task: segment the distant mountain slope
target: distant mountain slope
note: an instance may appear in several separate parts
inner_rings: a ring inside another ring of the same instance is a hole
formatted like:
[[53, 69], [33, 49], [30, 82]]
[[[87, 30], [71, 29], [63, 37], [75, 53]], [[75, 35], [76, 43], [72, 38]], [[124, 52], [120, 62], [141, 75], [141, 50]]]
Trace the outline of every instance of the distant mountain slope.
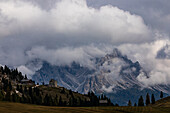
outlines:
[[71, 65], [72, 66], [53, 66], [46, 62], [44, 62], [42, 68], [38, 71], [37, 71], [33, 77], [33, 79], [37, 82], [41, 83], [42, 82], [46, 82], [44, 83], [48, 84], [49, 80], [53, 78], [54, 79], [56, 79], [59, 85], [62, 86], [66, 87], [66, 88], [75, 90], [76, 92], [76, 89], [80, 86], [82, 82], [86, 80], [87, 75], [93, 74], [94, 72], [94, 70], [91, 70], [85, 67], [81, 67], [80, 65], [75, 63], [74, 61]]
[[157, 97], [159, 97], [158, 95], [160, 91], [165, 91], [163, 92], [169, 93], [169, 86], [161, 85], [157, 85], [153, 87], [144, 88], [144, 85], [140, 82], [139, 82], [137, 78], [140, 74], [141, 72], [144, 76], [148, 77], [146, 72], [144, 70], [140, 65], [139, 62], [133, 62], [125, 56], [121, 54], [118, 50], [119, 49], [114, 49], [112, 53], [100, 58], [96, 58], [92, 59], [93, 65], [94, 63], [94, 68], [92, 68], [86, 67], [74, 62], [70, 65], [60, 66], [49, 65], [51, 64], [44, 62], [42, 68], [36, 72], [32, 79], [36, 81], [37, 82], [44, 82], [46, 83], [52, 78], [57, 80], [59, 85], [75, 91], [77, 91], [81, 93], [86, 93], [89, 91], [93, 91], [97, 94], [99, 94], [103, 93], [110, 96], [115, 102], [126, 105], [125, 104], [130, 98], [133, 102], [137, 102], [138, 97], [141, 95], [145, 96], [147, 92], [157, 94], [156, 98]]
[[108, 54], [104, 57], [92, 59], [95, 65], [93, 69], [86, 67], [80, 66], [80, 64], [73, 62], [69, 67], [68, 65], [64, 66], [58, 66], [50, 65], [49, 63], [45, 62], [43, 64], [42, 68], [38, 71], [37, 71], [33, 77], [33, 79], [37, 82], [43, 82], [48, 83], [48, 81], [52, 78], [57, 80], [59, 85], [64, 86], [66, 87], [82, 93], [86, 93], [89, 91], [100, 92], [107, 91], [109, 92], [116, 91], [120, 89], [126, 89], [136, 85], [140, 87], [142, 85], [136, 78], [141, 72], [145, 73], [138, 62], [134, 63], [125, 56], [121, 56], [123, 55], [116, 49], [115, 49], [112, 54]]

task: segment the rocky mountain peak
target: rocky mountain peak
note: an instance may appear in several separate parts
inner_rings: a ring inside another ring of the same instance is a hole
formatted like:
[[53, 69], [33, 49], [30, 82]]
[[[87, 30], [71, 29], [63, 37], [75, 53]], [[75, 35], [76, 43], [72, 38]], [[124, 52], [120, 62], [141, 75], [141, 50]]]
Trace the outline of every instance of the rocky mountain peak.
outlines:
[[[98, 94], [102, 93], [115, 95], [120, 94], [118, 95], [125, 94], [121, 92], [125, 92], [129, 91], [131, 92], [128, 93], [134, 93], [130, 90], [135, 90], [140, 93], [142, 88], [143, 90], [143, 84], [137, 80], [137, 77], [141, 74], [139, 73], [143, 73], [147, 76], [146, 72], [143, 69], [138, 61], [134, 62], [131, 61], [127, 56], [123, 55], [122, 54], [118, 49], [114, 49], [112, 53], [106, 55], [100, 58], [95, 58], [91, 60], [95, 66], [94, 67], [96, 68], [92, 69], [86, 66], [83, 66], [76, 62], [74, 62], [70, 65], [62, 65], [58, 66], [52, 65], [46, 62], [45, 63], [40, 70], [37, 71], [33, 76], [33, 80], [40, 83], [43, 82], [48, 83], [49, 79], [54, 79], [58, 81], [59, 86], [63, 86], [69, 89], [80, 92], [81, 93], [87, 93], [90, 91], [92, 91]], [[150, 87], [149, 91], [152, 90], [152, 91], [157, 90]]]

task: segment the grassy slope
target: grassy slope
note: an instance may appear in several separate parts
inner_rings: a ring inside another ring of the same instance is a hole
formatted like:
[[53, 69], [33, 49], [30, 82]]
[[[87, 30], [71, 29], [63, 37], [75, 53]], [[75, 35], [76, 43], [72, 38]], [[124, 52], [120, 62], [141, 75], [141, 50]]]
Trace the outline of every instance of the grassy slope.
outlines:
[[170, 113], [170, 108], [166, 107], [54, 107], [42, 106], [34, 105], [24, 104], [16, 103], [4, 102], [0, 102], [0, 113]]
[[[63, 88], [62, 87], [58, 88], [54, 88], [46, 86], [41, 86], [38, 88], [42, 91], [40, 92], [43, 92], [43, 96], [42, 94], [43, 98], [44, 98], [46, 94], [51, 95], [53, 99], [56, 97], [56, 93], [58, 97], [59, 100], [60, 95], [62, 97], [63, 101], [64, 101], [68, 102], [70, 97], [72, 96], [69, 94], [69, 90], [65, 88], [63, 89], [65, 89], [65, 93], [61, 93], [61, 92]], [[72, 92], [75, 99], [76, 97], [76, 99], [81, 98], [82, 100], [86, 100], [84, 99], [89, 100], [90, 100], [89, 97], [86, 96], [82, 94], [74, 92]], [[68, 94], [68, 99], [67, 97]]]
[[155, 105], [152, 106], [157, 107], [170, 107], [170, 96], [165, 98], [164, 98], [157, 101], [156, 101]]

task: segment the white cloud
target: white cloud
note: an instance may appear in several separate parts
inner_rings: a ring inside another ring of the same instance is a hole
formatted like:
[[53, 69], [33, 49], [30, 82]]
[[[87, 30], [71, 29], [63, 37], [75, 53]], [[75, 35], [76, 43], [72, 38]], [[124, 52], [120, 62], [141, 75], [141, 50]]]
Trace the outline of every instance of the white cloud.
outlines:
[[170, 41], [166, 39], [161, 39], [156, 41], [155, 41], [151, 43], [137, 44], [139, 45], [133, 44], [127, 44], [119, 46], [119, 48], [124, 54], [128, 55], [129, 58], [135, 61], [139, 61], [139, 62], [146, 71], [147, 71], [149, 78], [148, 78], [143, 74], [141, 73], [139, 77], [138, 75], [138, 80], [145, 84], [146, 86], [158, 84], [169, 84], [170, 82], [170, 75], [169, 77], [170, 69], [170, 59], [163, 59], [157, 58], [157, 55], [158, 51], [159, 51], [167, 45], [169, 45], [170, 43]]
[[[130, 12], [122, 10], [117, 7], [109, 5], [103, 6], [98, 9], [92, 7], [88, 7], [85, 0], [59, 0], [52, 5], [54, 6], [45, 10], [36, 3], [32, 1], [24, 0], [0, 0], [0, 64], [12, 66], [17, 67], [22, 71], [31, 75], [35, 70], [25, 67], [27, 63], [33, 60], [38, 59], [44, 60], [54, 65], [59, 65], [70, 64], [73, 60], [80, 63], [84, 65], [92, 66], [90, 59], [97, 56], [103, 56], [111, 51], [117, 44], [122, 51], [122, 53], [126, 54], [135, 61], [139, 60], [142, 65], [150, 74], [150, 78], [141, 78], [141, 81], [147, 81], [152, 80], [154, 84], [163, 82], [164, 83], [168, 82], [169, 78], [169, 65], [170, 63], [168, 59], [162, 60], [154, 58], [162, 47], [166, 45], [168, 40], [162, 40], [151, 42], [149, 41], [156, 40], [150, 29], [145, 24], [143, 20], [140, 16], [132, 14]], [[157, 81], [157, 78], [161, 77], [160, 73], [164, 73], [163, 78], [167, 78], [166, 80], [164, 79]], [[166, 20], [170, 19], [168, 16]]]
[[[88, 7], [85, 0], [60, 0], [54, 3], [53, 7], [47, 11], [43, 9], [36, 3], [32, 1], [10, 0], [1, 0], [0, 3], [0, 53], [1, 51], [0, 59], [0, 63], [12, 66], [16, 66], [25, 65], [30, 59], [26, 52], [29, 51], [35, 50], [36, 47], [44, 47], [48, 50], [47, 54], [51, 50], [57, 51], [61, 54], [60, 48], [70, 48], [68, 47], [77, 48], [81, 48], [82, 46], [87, 46], [93, 44], [96, 46], [99, 46], [103, 44], [107, 45], [109, 44], [113, 45], [117, 45], [123, 43], [136, 43], [145, 42], [149, 40], [153, 40], [153, 38], [148, 38], [150, 35], [150, 31], [144, 23], [142, 18], [137, 15], [133, 15], [128, 12], [115, 7], [109, 5], [103, 6], [99, 9]], [[78, 54], [79, 51], [81, 56], [78, 59], [85, 57], [81, 49], [77, 49], [78, 51], [74, 54]], [[41, 53], [42, 56], [38, 56], [48, 61], [48, 57], [55, 59]], [[95, 49], [101, 47], [97, 47], [90, 50], [101, 53], [102, 51]], [[62, 49], [63, 51], [66, 50], [65, 54], [69, 55], [69, 49]], [[72, 53], [72, 60], [78, 57]], [[69, 61], [60, 60], [60, 62], [68, 63]], [[87, 54], [94, 54], [92, 51]], [[89, 49], [86, 47], [86, 52]], [[60, 57], [55, 54], [54, 56]]]
[[79, 63], [84, 66], [87, 66], [93, 68], [94, 65], [92, 61], [91, 63], [91, 59], [94, 59], [94, 57], [100, 57], [104, 56], [107, 52], [108, 50], [110, 53], [111, 49], [105, 48], [104, 48], [105, 46], [101, 49], [93, 45], [89, 45], [87, 46], [83, 46], [75, 48], [73, 47], [65, 47], [57, 49], [48, 49], [42, 46], [37, 47], [33, 48], [29, 51], [26, 52], [27, 56], [31, 59], [39, 59], [43, 61], [46, 61], [53, 65], [69, 65], [74, 61]]
[[[40, 42], [40, 40], [47, 40], [47, 39], [55, 41], [61, 42], [64, 44], [76, 44], [78, 43], [85, 44], [93, 42], [104, 42], [114, 44], [124, 43], [128, 42], [131, 43], [140, 42], [144, 42], [153, 39], [149, 38], [148, 39], [150, 31], [144, 23], [142, 18], [139, 16], [130, 14], [129, 12], [120, 9], [116, 7], [110, 6], [104, 6], [99, 9], [91, 8], [93, 7], [88, 7], [85, 0], [62, 0], [56, 3], [55, 7], [48, 11], [42, 9], [37, 6], [32, 4], [31, 2], [27, 2], [11, 0], [11, 1], [0, 1], [1, 16], [6, 17], [1, 19], [3, 26], [6, 21], [5, 28], [7, 38], [14, 36], [21, 39], [28, 38], [31, 40]], [[0, 34], [2, 38], [4, 33], [4, 27], [0, 27], [1, 30]], [[41, 35], [45, 35], [44, 37]]]
[[31, 78], [31, 76], [29, 76], [34, 74], [34, 72], [26, 67], [27, 66], [21, 65], [23, 66], [19, 66], [18, 69], [21, 73], [22, 71], [22, 74], [26, 74], [28, 78]]
[[91, 6], [95, 7], [99, 7], [104, 5], [106, 4], [110, 4], [119, 7], [121, 9], [130, 11], [132, 14], [136, 14], [141, 16], [145, 21], [145, 23], [149, 26], [153, 28], [151, 29], [156, 29], [164, 33], [166, 33], [170, 35], [169, 31], [170, 27], [169, 25], [170, 23], [170, 17], [169, 19], [170, 11], [169, 13], [170, 7], [170, 1], [168, 0], [87, 0], [87, 3]]
[[102, 89], [100, 89], [108, 93], [112, 93], [113, 92], [113, 88], [116, 86], [112, 85], [114, 86], [111, 86], [107, 88], [105, 87], [107, 86], [102, 86]]

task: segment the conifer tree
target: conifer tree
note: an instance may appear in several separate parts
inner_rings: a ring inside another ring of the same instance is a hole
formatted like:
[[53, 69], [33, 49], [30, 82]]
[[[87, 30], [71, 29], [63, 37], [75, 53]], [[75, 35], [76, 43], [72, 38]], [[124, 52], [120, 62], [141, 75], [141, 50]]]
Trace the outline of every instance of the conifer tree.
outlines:
[[24, 89], [24, 93], [27, 93], [27, 87], [25, 85]]
[[9, 74], [10, 72], [9, 68], [5, 65], [4, 70], [6, 74]]
[[29, 95], [32, 96], [32, 87], [29, 87]]
[[0, 101], [2, 101], [4, 97], [3, 93], [0, 89]]
[[22, 95], [22, 103], [27, 103], [27, 99], [24, 95], [23, 93]]
[[21, 72], [18, 73], [18, 70], [17, 72], [18, 74], [17, 75], [18, 81], [20, 81], [24, 78]]
[[59, 106], [62, 106], [63, 105], [63, 101], [61, 96], [60, 95], [59, 102]]
[[135, 102], [134, 106], [136, 107], [137, 105]]
[[132, 104], [130, 100], [129, 99], [128, 106], [132, 106]]
[[54, 105], [52, 104], [54, 103], [52, 98], [50, 94], [48, 101], [48, 105], [50, 106]]
[[78, 103], [76, 98], [73, 98], [73, 106], [77, 106]]
[[91, 92], [89, 90], [88, 95], [89, 98], [91, 96]]
[[54, 106], [58, 106], [58, 96], [57, 93], [54, 99]]
[[[111, 106], [112, 104], [111, 100], [110, 99], [109, 97], [108, 102], [108, 106]], [[99, 102], [99, 100], [97, 101]], [[99, 105], [99, 103], [97, 104]]]
[[26, 74], [24, 78], [24, 79], [28, 79]]
[[69, 96], [70, 94], [72, 97], [73, 94], [70, 88], [69, 92]]
[[42, 105], [42, 96], [41, 95], [37, 96], [36, 95], [34, 92], [34, 96], [33, 96], [36, 104], [41, 105]]
[[17, 87], [16, 90], [19, 91], [19, 85], [17, 83]]
[[35, 88], [36, 97], [37, 96], [41, 95], [40, 94], [40, 92], [39, 88]]
[[73, 106], [73, 98], [70, 97], [69, 100], [69, 106]]
[[12, 101], [11, 97], [11, 93], [8, 85], [5, 97], [6, 102], [7, 101]]
[[155, 98], [153, 93], [151, 98], [152, 104], [155, 104]]
[[4, 83], [3, 87], [4, 91], [7, 91], [7, 88], [9, 88], [8, 84], [8, 80], [7, 80], [3, 78], [2, 79], [3, 84]]
[[83, 104], [83, 102], [81, 98], [79, 96], [79, 101], [78, 106], [82, 106]]
[[19, 91], [22, 93], [23, 93], [23, 88], [21, 84], [20, 87]]
[[21, 98], [20, 96], [20, 103], [23, 103], [24, 101], [24, 96], [23, 94]]
[[8, 86], [9, 84], [9, 90], [12, 91], [12, 85], [10, 81], [9, 82]]
[[65, 94], [63, 93], [65, 93], [65, 89], [63, 88], [62, 87], [61, 93]]
[[161, 91], [160, 96], [161, 100], [163, 97], [163, 92]]
[[116, 103], [115, 106], [119, 107], [118, 106], [120, 105]]
[[17, 102], [17, 95], [18, 94], [14, 93], [12, 95], [12, 100], [13, 102]]
[[146, 105], [147, 107], [150, 103], [150, 97], [148, 93], [147, 92], [146, 99], [146, 103], [145, 101]]
[[141, 95], [138, 101], [138, 106], [144, 106], [144, 104], [143, 97]]
[[44, 98], [44, 105], [48, 105], [49, 99], [48, 94], [46, 94], [46, 96]]
[[101, 97], [99, 95], [98, 99], [101, 100]]

